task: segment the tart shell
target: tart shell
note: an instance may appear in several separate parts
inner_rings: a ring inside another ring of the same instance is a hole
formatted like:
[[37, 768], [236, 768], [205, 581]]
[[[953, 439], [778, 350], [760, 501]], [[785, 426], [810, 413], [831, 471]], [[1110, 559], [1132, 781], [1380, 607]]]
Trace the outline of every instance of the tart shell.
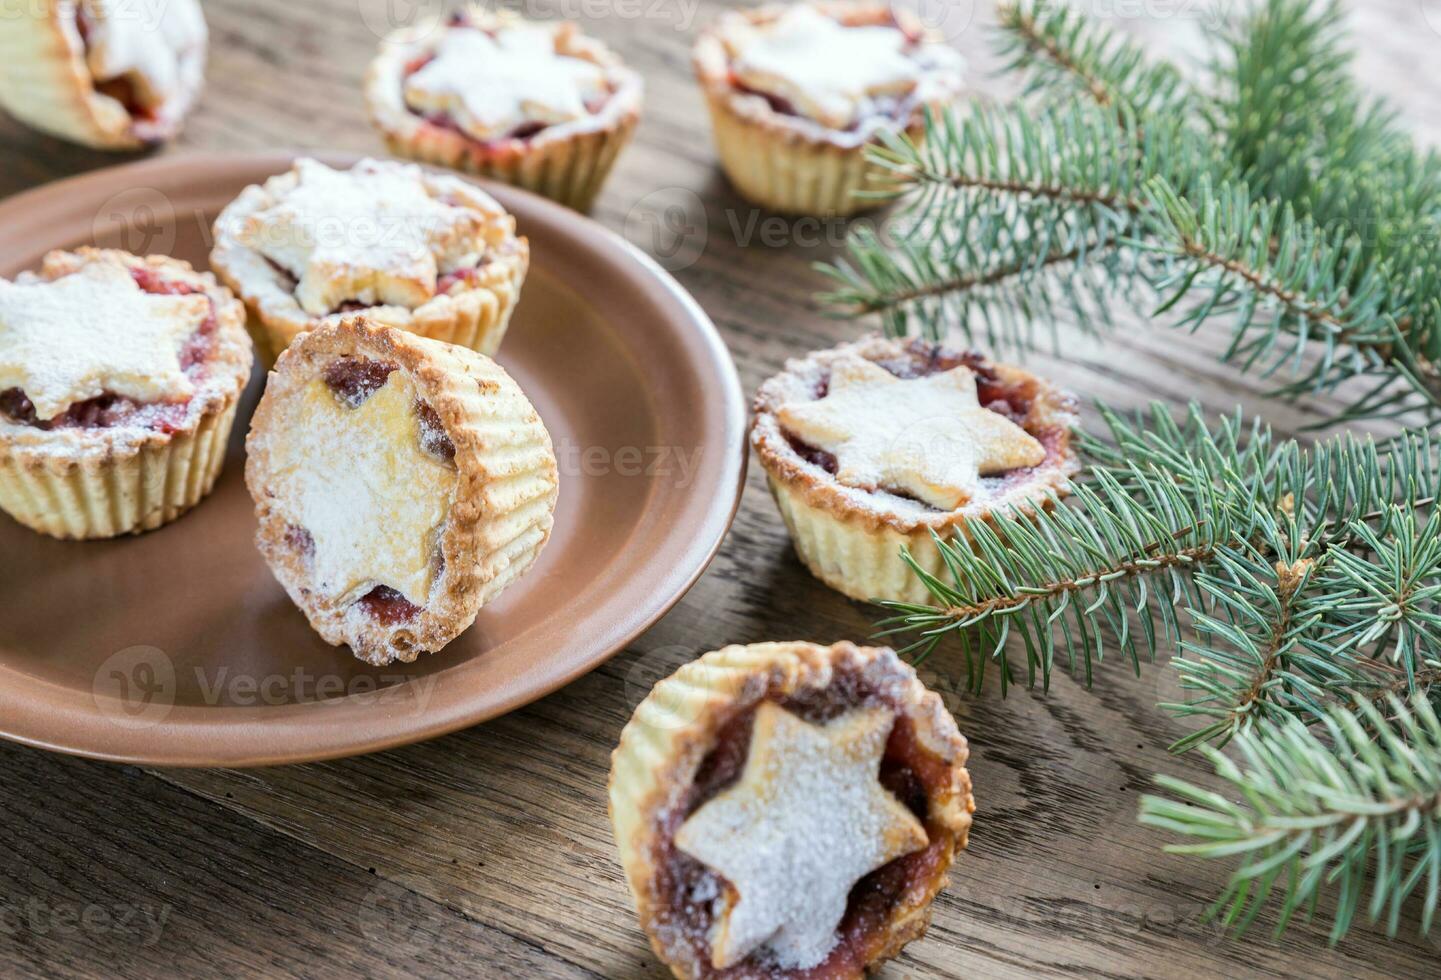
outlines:
[[[359, 658], [374, 665], [413, 661], [422, 653], [440, 650], [473, 623], [481, 608], [532, 566], [550, 537], [558, 490], [558, 468], [549, 433], [522, 390], [499, 365], [477, 352], [380, 325], [359, 315], [307, 333], [281, 356], [253, 420], [247, 443], [246, 481], [257, 506], [259, 548], [281, 585], [327, 643], [350, 646]], [[445, 565], [428, 602], [413, 621], [387, 626], [376, 621], [359, 622], [352, 608], [312, 592], [305, 561], [286, 540], [289, 524], [270, 488], [272, 440], [286, 438], [278, 424], [280, 400], [299, 390], [336, 359], [353, 354], [391, 362], [407, 373], [454, 445], [458, 483], [439, 547]]]
[[[455, 178], [426, 174], [427, 182], [454, 181], [471, 197], [485, 202], [493, 211], [489, 259], [463, 287], [435, 297], [416, 309], [376, 305], [363, 312], [372, 321], [402, 329], [419, 336], [461, 346], [489, 356], [498, 350], [508, 328], [530, 266], [529, 241], [515, 235], [515, 219], [480, 190]], [[217, 276], [241, 298], [249, 314], [248, 325], [263, 364], [268, 368], [301, 333], [345, 318], [343, 312], [316, 318], [304, 310], [295, 299], [293, 283], [263, 256], [239, 241], [232, 229], [239, 227], [248, 216], [269, 206], [296, 183], [292, 172], [274, 176], [264, 184], [247, 187], [218, 217], [214, 229], [215, 245], [209, 261]]]
[[899, 709], [913, 724], [917, 745], [946, 767], [946, 785], [928, 790], [926, 825], [940, 859], [927, 874], [907, 887], [867, 945], [867, 956], [856, 976], [897, 955], [906, 944], [924, 934], [929, 925], [933, 899], [946, 885], [955, 853], [967, 845], [975, 805], [967, 769], [968, 745], [937, 693], [926, 690], [911, 667], [888, 648], [861, 648], [845, 642], [826, 648], [811, 643], [789, 642], [733, 646], [706, 654], [658, 684], [635, 711], [613, 755], [609, 786], [609, 808], [620, 856], [641, 921], [656, 953], [680, 979], [714, 976], [710, 961], [701, 957], [673, 920], [662, 885], [660, 851], [667, 817], [683, 805], [700, 767], [729, 721], [764, 700], [779, 700], [828, 689], [839, 673], [855, 672], [897, 693]]
[[1053, 443], [1045, 462], [1028, 472], [1028, 480], [952, 511], [888, 508], [870, 491], [844, 486], [827, 471], [802, 457], [790, 442], [777, 419], [777, 411], [807, 386], [810, 377], [825, 377], [833, 360], [852, 353], [878, 363], [922, 358], [935, 348], [926, 343], [872, 337], [788, 361], [785, 372], [763, 384], [755, 399], [751, 441], [800, 560], [818, 579], [853, 599], [920, 603], [930, 598], [923, 582], [900, 556], [903, 546], [922, 570], [945, 581], [951, 575], [931, 534], [965, 536], [967, 526], [1002, 510], [1013, 515], [1031, 515], [1039, 508], [1048, 508], [1068, 492], [1070, 478], [1080, 469], [1071, 434], [1079, 420], [1075, 398], [1021, 369], [1006, 365], [991, 365], [1001, 383], [1030, 390], [1032, 400], [1023, 425], [1030, 433], [1047, 432]]
[[185, 425], [174, 433], [126, 428], [41, 430], [0, 420], [0, 507], [22, 524], [44, 534], [63, 539], [101, 539], [156, 529], [178, 518], [210, 493], [224, 465], [228, 440], [253, 363], [252, 347], [244, 329], [245, 309], [212, 275], [196, 272], [187, 262], [161, 257], [140, 258], [120, 251], [83, 248], [74, 253], [56, 252], [46, 256], [41, 275], [55, 279], [90, 262], [116, 262], [130, 269], [151, 270], [165, 279], [184, 282], [208, 294], [217, 323], [215, 352], [207, 362], [210, 379], [190, 401]]
[[[900, 192], [886, 170], [867, 159], [866, 150], [874, 141], [873, 135], [834, 131], [810, 120], [778, 113], [762, 97], [737, 90], [732, 81], [729, 56], [718, 23], [702, 33], [693, 50], [693, 66], [707, 103], [722, 169], [741, 195], [753, 203], [779, 213], [827, 217], [847, 216], [878, 208], [894, 200]], [[945, 43], [935, 32], [924, 31], [912, 16], [886, 5], [826, 2], [812, 4], [817, 10], [849, 26], [892, 26], [899, 17], [911, 31], [931, 43]], [[918, 146], [924, 144], [926, 111], [940, 111], [960, 88], [958, 80], [918, 106], [897, 130]], [[727, 16], [742, 16], [752, 23], [764, 23], [783, 14], [785, 6], [766, 6]]]
[[[406, 67], [433, 50], [436, 32], [409, 28], [387, 38], [366, 74], [365, 95], [370, 117], [393, 155], [493, 179], [537, 193], [581, 212], [589, 211], [620, 154], [630, 140], [640, 119], [644, 83], [639, 74], [623, 66], [605, 46], [566, 24], [562, 29], [567, 52], [605, 67], [615, 89], [602, 111], [575, 123], [553, 125], [524, 140], [501, 140], [486, 146], [461, 132], [435, 125], [413, 112], [404, 101]], [[476, 24], [503, 23], [499, 18], [477, 13]]]
[[204, 49], [192, 54], [181, 63], [180, 90], [170, 96], [157, 119], [136, 120], [119, 101], [97, 91], [85, 59], [85, 47], [72, 17], [65, 13], [79, 5], [52, 2], [14, 4], [0, 16], [0, 106], [31, 127], [66, 140], [102, 150], [133, 151], [159, 144], [174, 136], [203, 86], [205, 63]]

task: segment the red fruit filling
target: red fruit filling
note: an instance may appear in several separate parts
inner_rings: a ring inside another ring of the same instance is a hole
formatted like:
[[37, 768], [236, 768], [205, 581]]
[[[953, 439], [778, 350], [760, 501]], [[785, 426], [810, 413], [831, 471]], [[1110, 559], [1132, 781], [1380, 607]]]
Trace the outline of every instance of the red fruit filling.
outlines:
[[357, 409], [386, 384], [391, 373], [398, 370], [398, 365], [390, 362], [383, 362], [361, 357], [343, 357], [331, 363], [324, 371], [324, 380], [336, 396], [349, 408]]
[[307, 529], [296, 525], [288, 525], [285, 531], [284, 539], [287, 546], [306, 558], [313, 556], [315, 548], [315, 542], [313, 537]]
[[[931, 843], [924, 849], [891, 862], [860, 880], [850, 893], [846, 913], [839, 927], [837, 945], [823, 962], [808, 970], [787, 973], [759, 954], [728, 970], [711, 970], [704, 975], [727, 980], [754, 980], [781, 975], [812, 979], [856, 976], [878, 950], [886, 920], [908, 893], [932, 881], [937, 868], [953, 854], [954, 840], [951, 831], [930, 818], [929, 799], [951, 789], [952, 769], [918, 743], [913, 722], [900, 711], [901, 705], [882, 687], [873, 686], [857, 671], [840, 672], [828, 689], [778, 701], [781, 707], [817, 725], [857, 708], [880, 706], [896, 711], [897, 717], [881, 765], [879, 780], [922, 821]], [[674, 846], [674, 835], [688, 817], [738, 779], [748, 757], [755, 707], [741, 710], [720, 729], [715, 743], [698, 768], [694, 784], [682, 802], [662, 818], [657, 866], [661, 869], [657, 882], [668, 930], [675, 930], [690, 943], [698, 963], [710, 964], [710, 931], [714, 921], [714, 896], [731, 887], [721, 877]]]
[[[897, 377], [908, 380], [945, 372], [964, 365], [976, 376], [978, 399], [982, 406], [1004, 416], [1024, 429], [1043, 446], [1047, 454], [1040, 467], [1051, 465], [1058, 460], [1062, 449], [1064, 430], [1055, 426], [1037, 426], [1028, 422], [1038, 393], [1038, 382], [1009, 382], [1001, 379], [994, 366], [977, 351], [958, 351], [917, 340], [911, 343], [905, 355], [874, 362]], [[785, 433], [787, 442], [802, 459], [834, 476], [838, 471], [838, 461], [832, 453], [806, 443], [789, 433]], [[1009, 472], [999, 477], [1007, 485], [1022, 482], [1034, 469], [1027, 468]], [[816, 386], [814, 396], [818, 401], [829, 393], [829, 377]]]
[[[96, 91], [117, 101], [133, 119], [141, 121], [153, 121], [157, 118], [155, 109], [142, 104], [134, 84], [129, 77], [122, 76], [114, 79], [105, 80], [93, 79], [93, 85]], [[90, 41], [92, 26], [84, 4], [76, 4], [76, 27], [87, 56], [90, 49]]]
[[447, 462], [453, 462], [456, 454], [456, 447], [446, 431], [438, 415], [430, 405], [420, 401], [415, 407], [419, 425], [421, 446], [427, 452]]
[[420, 614], [421, 608], [410, 602], [399, 592], [387, 586], [378, 586], [362, 598], [358, 602], [373, 619], [385, 626], [395, 626], [411, 621]]
[[[13, 388], [0, 392], [0, 412], [13, 422], [46, 431], [65, 429], [99, 429], [126, 426], [171, 434], [184, 428], [189, 411], [189, 399], [170, 402], [140, 402], [112, 393], [105, 393], [95, 398], [73, 404], [63, 413], [49, 420], [39, 420], [32, 403], [23, 390]], [[192, 384], [198, 387], [205, 377], [208, 364], [215, 351], [218, 324], [212, 300], [210, 313], [187, 339], [179, 353], [180, 366]], [[168, 278], [160, 271], [147, 266], [128, 270], [142, 291], [158, 295], [183, 295], [204, 294], [204, 289], [187, 282]]]

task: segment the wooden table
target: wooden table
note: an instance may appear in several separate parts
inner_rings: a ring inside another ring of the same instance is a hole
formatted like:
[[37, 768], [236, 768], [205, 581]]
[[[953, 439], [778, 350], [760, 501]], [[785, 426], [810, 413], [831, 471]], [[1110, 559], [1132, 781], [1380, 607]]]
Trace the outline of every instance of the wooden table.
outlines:
[[[0, 746], [0, 972], [99, 976], [304, 974], [662, 977], [634, 920], [604, 809], [608, 758], [624, 721], [652, 683], [697, 653], [735, 641], [866, 638], [875, 612], [825, 589], [798, 566], [759, 473], [753, 472], [735, 528], [706, 578], [660, 625], [604, 668], [527, 710], [445, 739], [369, 758], [277, 770], [167, 772], [105, 766]], [[1200, 758], [1169, 759], [1164, 747], [1184, 729], [1153, 706], [1177, 694], [1172, 673], [1157, 664], [1134, 678], [1122, 663], [1105, 665], [1092, 692], [1061, 676], [1047, 695], [960, 697], [961, 665], [953, 650], [926, 665], [971, 741], [979, 810], [971, 849], [959, 860], [928, 937], [885, 971], [885, 977], [1436, 975], [1441, 940], [1387, 939], [1364, 927], [1331, 950], [1320, 926], [1230, 940], [1201, 917], [1225, 870], [1160, 853], [1166, 837], [1136, 825], [1136, 802], [1157, 770], [1205, 778]], [[689, 74], [689, 38], [725, 4], [711, 0], [533, 0], [535, 14], [577, 16], [649, 80], [645, 122], [596, 209], [597, 220], [662, 253], [719, 325], [749, 389], [776, 370], [786, 356], [855, 336], [860, 327], [823, 318], [811, 296], [819, 283], [809, 264], [835, 254], [843, 224], [768, 220], [737, 199], [716, 170], [700, 98]], [[359, 84], [388, 9], [404, 14], [428, 4], [389, 0], [208, 0], [214, 48], [207, 95], [175, 150], [299, 147], [380, 152], [363, 112]], [[1113, 339], [1098, 345], [1063, 330], [1064, 357], [1038, 356], [1031, 362], [1085, 396], [1123, 405], [1198, 398], [1216, 412], [1243, 404], [1289, 432], [1318, 406], [1279, 407], [1215, 360], [1217, 336], [1188, 337], [1123, 320]], [[1403, 107], [1422, 138], [1435, 143], [1441, 124], [1440, 38], [1417, 0], [1354, 0], [1360, 72]], [[0, 122], [0, 195], [115, 162]], [[1165, 49], [1191, 49], [1206, 23], [1179, 2], [1094, 4]], [[978, 87], [1001, 96], [987, 39], [990, 3], [952, 0], [946, 26], [972, 62]], [[688, 215], [658, 228], [648, 215]]]

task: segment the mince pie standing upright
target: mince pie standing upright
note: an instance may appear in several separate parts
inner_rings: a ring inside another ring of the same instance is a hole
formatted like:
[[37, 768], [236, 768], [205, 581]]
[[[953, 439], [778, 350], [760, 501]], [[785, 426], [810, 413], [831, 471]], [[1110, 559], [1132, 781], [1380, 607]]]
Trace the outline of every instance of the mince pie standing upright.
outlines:
[[26, 124], [62, 138], [101, 149], [136, 150], [172, 138], [202, 89], [207, 47], [207, 26], [198, 0], [29, 0], [0, 7], [0, 105]]
[[788, 361], [784, 372], [764, 383], [757, 394], [751, 439], [800, 559], [818, 578], [852, 598], [922, 602], [929, 593], [900, 555], [904, 546], [923, 571], [943, 579], [949, 574], [931, 534], [965, 536], [967, 525], [998, 513], [1029, 514], [1063, 494], [1078, 466], [1070, 435], [1078, 420], [1074, 398], [1021, 369], [920, 340], [904, 341], [873, 337]]
[[216, 221], [211, 267], [245, 301], [261, 356], [271, 363], [300, 332], [353, 313], [427, 337], [493, 354], [501, 344], [528, 268], [528, 242], [515, 234], [515, 219], [487, 194], [460, 178], [427, 173], [416, 165], [367, 159], [342, 172], [310, 159], [300, 159], [291, 170], [245, 190]]
[[485, 176], [525, 188], [583, 211], [588, 210], [639, 121], [643, 81], [600, 42], [581, 33], [573, 23], [536, 24], [509, 13], [490, 13], [478, 7], [455, 14], [444, 28], [403, 30], [386, 39], [368, 74], [365, 90], [371, 118], [395, 155]]
[[94, 539], [153, 529], [173, 520], [208, 495], [223, 465], [228, 437], [254, 360], [240, 303], [211, 277], [178, 260], [90, 249], [47, 254], [40, 271], [0, 281], [0, 507], [27, 527], [59, 538]]
[[608, 794], [617, 843], [640, 918], [657, 954], [680, 978], [858, 978], [923, 934], [958, 848], [965, 848], [974, 810], [964, 740], [940, 700], [892, 650], [840, 644], [827, 648], [807, 643], [767, 643], [727, 648], [704, 655], [655, 687], [630, 720], [614, 754]]
[[940, 111], [962, 91], [961, 58], [936, 32], [926, 30], [914, 14], [880, 3], [821, 2], [766, 6], [724, 13], [697, 41], [693, 62], [708, 104], [722, 167], [741, 194], [752, 202], [786, 214], [848, 215], [885, 202], [885, 171], [868, 160], [865, 151], [884, 134], [902, 134], [919, 144], [924, 136], [926, 111]]
[[258, 508], [258, 546], [281, 584], [327, 643], [350, 646], [359, 658], [373, 664], [414, 661], [420, 653], [438, 651], [471, 625], [482, 607], [529, 569], [550, 537], [559, 475], [550, 436], [529, 400], [505, 371], [484, 355], [354, 317], [308, 332], [279, 359], [253, 421], [247, 444], [247, 484]]

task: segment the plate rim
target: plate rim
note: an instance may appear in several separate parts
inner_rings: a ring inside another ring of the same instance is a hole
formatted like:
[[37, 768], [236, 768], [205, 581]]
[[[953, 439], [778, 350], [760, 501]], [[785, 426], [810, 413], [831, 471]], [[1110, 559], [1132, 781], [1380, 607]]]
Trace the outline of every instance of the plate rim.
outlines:
[[[387, 728], [377, 736], [364, 730], [344, 744], [279, 752], [275, 735], [244, 732], [258, 727], [252, 713], [333, 710], [328, 702], [307, 702], [261, 708], [174, 707], [161, 724], [133, 728], [108, 719], [101, 729], [101, 708], [81, 713], [81, 730], [70, 738], [38, 733], [12, 721], [12, 711], [0, 710], [0, 739], [42, 750], [104, 762], [167, 768], [248, 768], [327, 761], [381, 752], [434, 739], [499, 718], [548, 696], [602, 666], [661, 620], [686, 596], [714, 562], [738, 514], [746, 484], [749, 456], [746, 434], [749, 415], [736, 364], [716, 326], [699, 302], [663, 267], [633, 243], [593, 219], [522, 189], [466, 174], [426, 168], [475, 183], [512, 211], [511, 200], [555, 223], [569, 226], [579, 240], [589, 238], [588, 251], [609, 254], [616, 261], [633, 264], [684, 315], [684, 327], [700, 340], [706, 356], [696, 364], [712, 373], [717, 389], [706, 394], [723, 424], [721, 471], [704, 510], [704, 521], [671, 531], [689, 537], [681, 576], [670, 576], [670, 587], [653, 593], [629, 627], [537, 684], [525, 686], [485, 707], [459, 709], [438, 720]], [[340, 167], [381, 155], [296, 149], [240, 152], [182, 151], [106, 167], [48, 182], [0, 200], [0, 222], [85, 193], [89, 184], [104, 185], [128, 177], [161, 190], [174, 167], [191, 173], [223, 167], [280, 173], [295, 159], [306, 155]], [[222, 725], [201, 720], [200, 713], [236, 711], [248, 717]], [[62, 685], [0, 666], [0, 677], [24, 677], [30, 688]], [[33, 699], [15, 697], [11, 686], [0, 682], [0, 709]], [[216, 740], [217, 730], [242, 743]]]

